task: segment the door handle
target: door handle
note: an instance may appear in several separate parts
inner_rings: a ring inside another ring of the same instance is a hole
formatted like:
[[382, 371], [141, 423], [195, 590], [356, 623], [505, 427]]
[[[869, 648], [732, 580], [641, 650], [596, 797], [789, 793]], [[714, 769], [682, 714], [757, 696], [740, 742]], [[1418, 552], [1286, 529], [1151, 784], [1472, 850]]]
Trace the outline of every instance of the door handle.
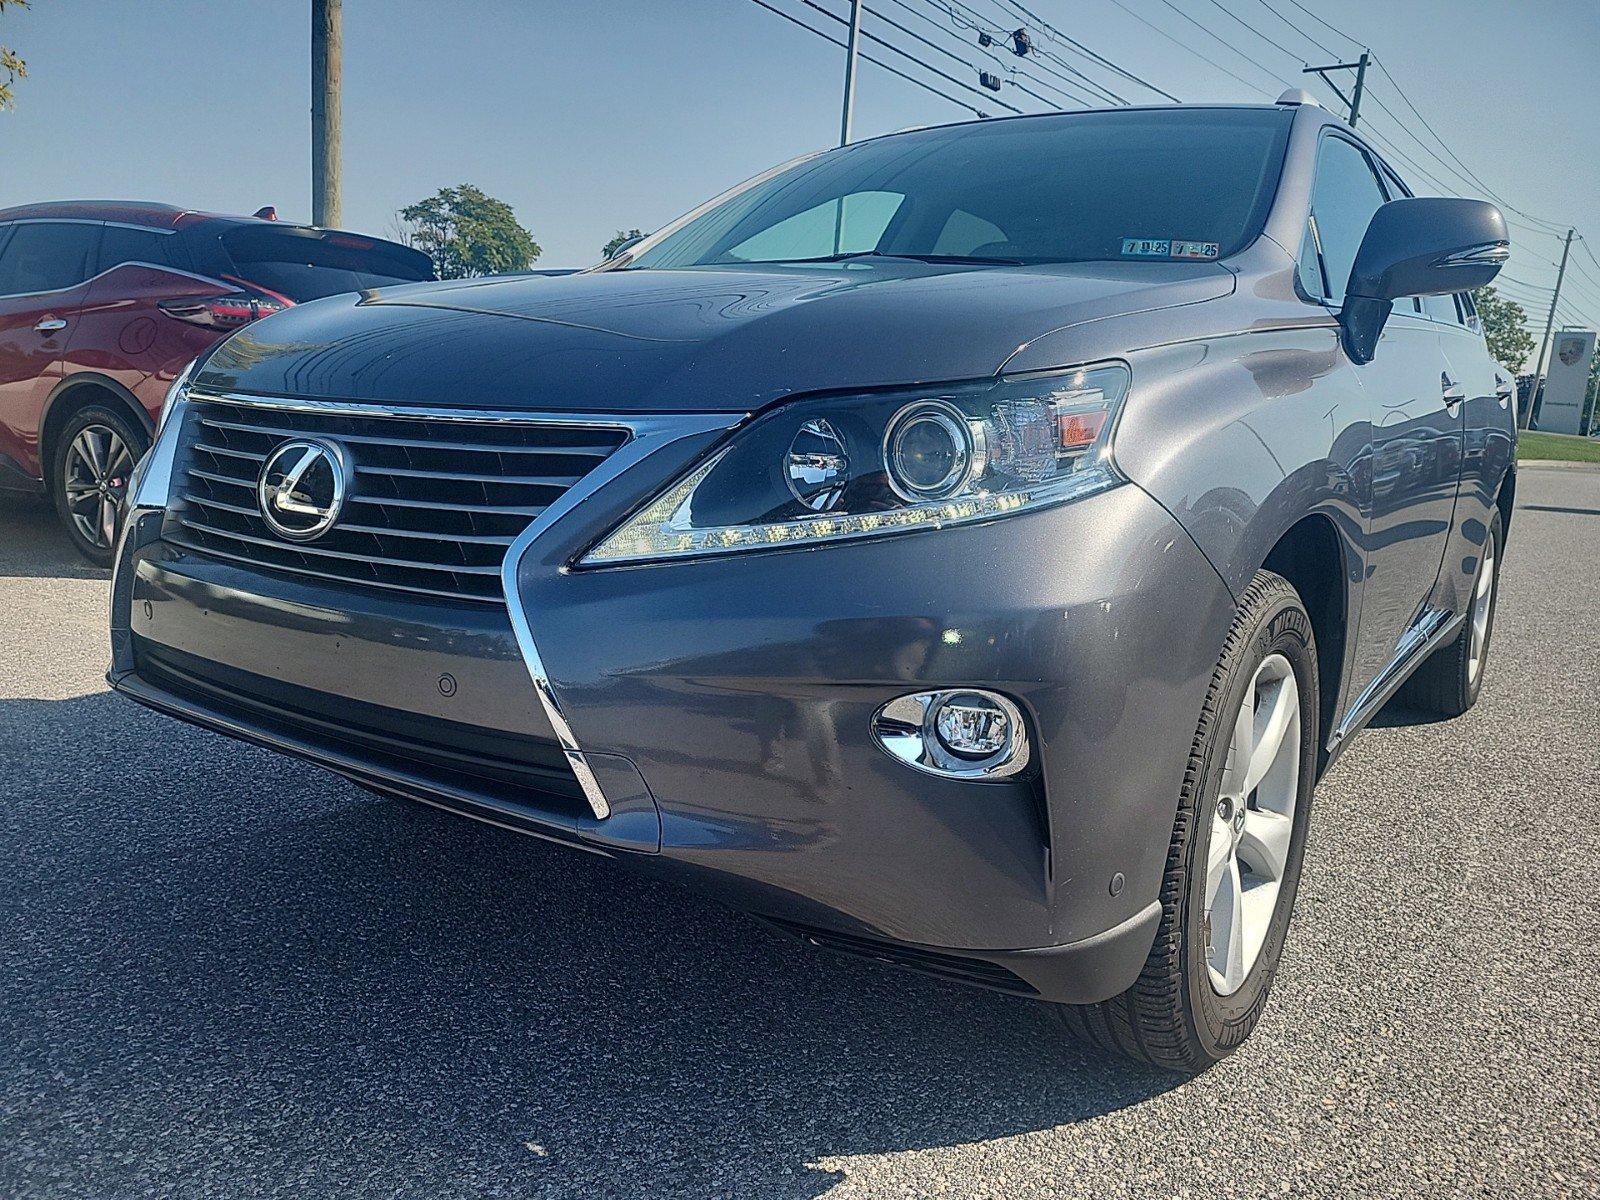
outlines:
[[1446, 408], [1452, 413], [1462, 404], [1466, 397], [1466, 390], [1464, 385], [1454, 381], [1446, 371], [1441, 376], [1444, 403]]
[[1514, 384], [1509, 381], [1497, 381], [1496, 396], [1501, 408], [1509, 405], [1514, 393]]
[[33, 328], [36, 332], [46, 335], [65, 329], [68, 323], [65, 319], [50, 318], [39, 321]]

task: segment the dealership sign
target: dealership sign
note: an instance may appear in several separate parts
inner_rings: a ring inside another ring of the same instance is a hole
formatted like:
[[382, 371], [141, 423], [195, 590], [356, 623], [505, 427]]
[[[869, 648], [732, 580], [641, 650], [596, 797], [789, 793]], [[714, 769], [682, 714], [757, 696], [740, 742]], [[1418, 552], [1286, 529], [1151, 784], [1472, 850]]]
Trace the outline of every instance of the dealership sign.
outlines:
[[1596, 348], [1596, 332], [1583, 330], [1562, 330], [1555, 335], [1554, 351], [1550, 360], [1537, 417], [1538, 427], [1545, 431], [1573, 434], [1584, 433], [1581, 424], [1591, 362]]

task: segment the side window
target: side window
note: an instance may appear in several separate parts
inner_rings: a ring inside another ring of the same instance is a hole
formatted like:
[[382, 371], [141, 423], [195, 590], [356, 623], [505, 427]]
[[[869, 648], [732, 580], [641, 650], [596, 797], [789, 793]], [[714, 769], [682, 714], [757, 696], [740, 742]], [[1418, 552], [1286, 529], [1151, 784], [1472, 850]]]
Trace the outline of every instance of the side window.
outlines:
[[107, 225], [104, 230], [99, 257], [99, 271], [105, 271], [123, 263], [138, 262], [159, 265], [174, 265], [168, 246], [172, 237], [152, 230], [116, 225]]
[[1424, 313], [1432, 320], [1449, 324], [1456, 324], [1459, 318], [1454, 295], [1432, 295], [1421, 298]]
[[1387, 197], [1365, 154], [1352, 143], [1338, 137], [1326, 137], [1319, 149], [1311, 209], [1323, 272], [1327, 281], [1327, 297], [1334, 304], [1340, 304], [1362, 239], [1374, 213], [1387, 201]]
[[92, 223], [18, 223], [0, 258], [0, 295], [17, 295], [51, 291], [70, 287], [87, 279], [92, 273], [92, 266], [102, 227]]
[[724, 255], [728, 260], [753, 262], [824, 257], [837, 253], [852, 253], [875, 249], [885, 230], [904, 199], [903, 195], [885, 192], [859, 192], [820, 204], [782, 220], [730, 248]]
[[1462, 324], [1475, 333], [1482, 333], [1482, 325], [1475, 308], [1475, 304], [1470, 293], [1458, 293], [1456, 297], [1460, 312]]

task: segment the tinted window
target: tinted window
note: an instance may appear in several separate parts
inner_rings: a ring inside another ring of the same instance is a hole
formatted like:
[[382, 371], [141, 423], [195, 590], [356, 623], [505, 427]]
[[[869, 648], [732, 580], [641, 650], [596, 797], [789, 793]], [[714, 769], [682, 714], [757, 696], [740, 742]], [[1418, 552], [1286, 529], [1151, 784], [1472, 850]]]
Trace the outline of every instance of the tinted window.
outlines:
[[1336, 304], [1341, 303], [1359, 246], [1374, 213], [1387, 199], [1365, 155], [1353, 144], [1337, 136], [1324, 139], [1319, 151], [1310, 212], [1315, 223], [1331, 300]]
[[64, 223], [18, 223], [0, 258], [0, 294], [23, 294], [56, 290], [72, 286], [88, 278], [101, 230], [100, 224]]
[[173, 237], [150, 230], [116, 225], [106, 225], [100, 249], [99, 270], [104, 271], [123, 263], [138, 262], [165, 266], [174, 264], [170, 250]]
[[425, 254], [396, 243], [333, 231], [265, 224], [237, 226], [222, 234], [222, 241], [239, 277], [297, 302], [381, 286], [432, 279], [432, 261]]
[[[831, 219], [822, 238], [773, 245], [770, 257], [757, 257], [758, 238], [805, 216], [817, 222], [845, 197], [851, 237], [840, 251], [871, 249], [888, 254], [973, 254], [1032, 262], [1203, 259], [1227, 256], [1255, 240], [1276, 186], [1292, 113], [1279, 111], [1192, 108], [1065, 114], [962, 124], [874, 139], [820, 155], [745, 188], [657, 241], [629, 264], [629, 269], [693, 267], [752, 261], [790, 261], [834, 254]], [[856, 200], [874, 220], [854, 225]], [[884, 197], [897, 197], [890, 217]]]

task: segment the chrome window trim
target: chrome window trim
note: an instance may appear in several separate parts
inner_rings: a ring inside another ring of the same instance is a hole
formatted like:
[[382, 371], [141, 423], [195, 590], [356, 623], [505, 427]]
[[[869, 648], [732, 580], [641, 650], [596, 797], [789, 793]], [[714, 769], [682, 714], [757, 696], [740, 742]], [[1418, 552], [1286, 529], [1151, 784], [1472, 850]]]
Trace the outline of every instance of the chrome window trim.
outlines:
[[175, 228], [162, 228], [129, 222], [88, 218], [56, 217], [36, 217], [32, 218], [12, 218], [0, 220], [0, 227], [27, 224], [88, 224], [133, 229], [157, 234], [163, 236], [170, 236], [180, 232]]
[[[567, 718], [541, 656], [528, 612], [522, 604], [517, 579], [524, 556], [537, 539], [588, 497], [670, 442], [728, 429], [746, 418], [747, 413], [617, 415], [500, 410], [478, 410], [369, 403], [333, 402], [189, 389], [184, 400], [211, 401], [326, 415], [417, 418], [480, 424], [578, 426], [624, 430], [628, 440], [535, 518], [509, 546], [501, 565], [500, 577], [510, 622], [536, 695], [596, 820], [608, 818], [611, 807]], [[168, 421], [146, 461], [154, 464], [140, 482], [136, 504], [165, 507], [170, 489], [172, 461], [181, 421]]]

